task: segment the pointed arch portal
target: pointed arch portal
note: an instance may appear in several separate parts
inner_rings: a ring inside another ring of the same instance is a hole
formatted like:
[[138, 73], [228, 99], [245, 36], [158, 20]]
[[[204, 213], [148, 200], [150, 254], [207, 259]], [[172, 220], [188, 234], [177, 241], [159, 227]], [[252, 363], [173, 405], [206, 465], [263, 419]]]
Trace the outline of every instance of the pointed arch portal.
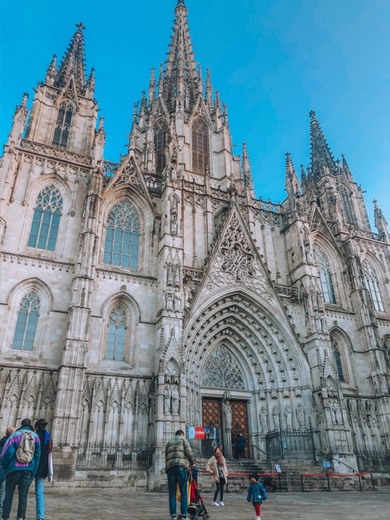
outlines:
[[[217, 430], [217, 442], [223, 442], [225, 455], [238, 457], [237, 437], [242, 432], [246, 440], [245, 456], [254, 456], [253, 450], [255, 445], [264, 451], [266, 434], [274, 430], [275, 416], [280, 418], [280, 428], [304, 428], [299, 423], [299, 405], [307, 411], [310, 407], [310, 400], [304, 389], [310, 380], [309, 367], [289, 326], [284, 312], [270, 301], [266, 303], [254, 298], [250, 291], [228, 292], [223, 288], [219, 294], [215, 294], [213, 301], [205, 303], [199, 308], [200, 313], [188, 323], [185, 338], [186, 358], [185, 362], [188, 388], [187, 424], [203, 425]], [[196, 410], [203, 410], [197, 416]], [[212, 441], [208, 445], [211, 452]]]

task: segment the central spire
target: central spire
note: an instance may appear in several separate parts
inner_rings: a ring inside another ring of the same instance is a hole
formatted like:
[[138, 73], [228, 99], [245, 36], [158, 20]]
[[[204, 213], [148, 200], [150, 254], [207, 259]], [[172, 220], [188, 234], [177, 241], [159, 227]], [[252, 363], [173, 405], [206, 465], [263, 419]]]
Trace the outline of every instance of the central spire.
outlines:
[[162, 75], [162, 94], [169, 108], [175, 108], [176, 102], [182, 103], [183, 108], [189, 108], [194, 104], [198, 93], [202, 91], [202, 84], [199, 72], [196, 65], [187, 21], [188, 10], [183, 0], [179, 0], [175, 9], [175, 17], [173, 31], [169, 48], [168, 57]]
[[79, 94], [84, 94], [85, 90], [85, 71], [84, 36], [83, 32], [85, 28], [83, 24], [81, 23], [76, 25], [77, 29], [63, 58], [56, 76], [55, 86], [62, 88], [66, 83], [73, 74], [76, 88]]
[[311, 157], [311, 176], [315, 179], [319, 178], [323, 175], [330, 174], [337, 174], [337, 169], [336, 164], [328, 144], [316, 116], [315, 112], [311, 110], [310, 117]]

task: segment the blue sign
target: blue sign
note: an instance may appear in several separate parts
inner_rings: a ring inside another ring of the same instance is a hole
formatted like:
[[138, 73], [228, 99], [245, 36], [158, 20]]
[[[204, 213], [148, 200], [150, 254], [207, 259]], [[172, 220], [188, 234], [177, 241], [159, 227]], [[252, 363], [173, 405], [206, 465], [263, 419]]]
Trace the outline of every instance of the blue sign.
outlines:
[[330, 468], [331, 466], [331, 462], [326, 460], [324, 460], [323, 463], [323, 467], [326, 468]]

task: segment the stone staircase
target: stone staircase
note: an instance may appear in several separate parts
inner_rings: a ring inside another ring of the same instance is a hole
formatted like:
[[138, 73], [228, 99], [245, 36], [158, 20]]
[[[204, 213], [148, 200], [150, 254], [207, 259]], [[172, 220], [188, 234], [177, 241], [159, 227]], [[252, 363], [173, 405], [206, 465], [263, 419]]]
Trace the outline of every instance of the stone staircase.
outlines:
[[[249, 483], [249, 478], [251, 474], [263, 473], [267, 471], [252, 460], [248, 459], [242, 459], [239, 461], [235, 459], [227, 460], [227, 465], [229, 474], [226, 492], [242, 492], [243, 489], [247, 490]], [[206, 467], [208, 459], [197, 459], [197, 463], [200, 469], [198, 480], [198, 486], [203, 493], [214, 492], [215, 488], [214, 478], [207, 472]]]

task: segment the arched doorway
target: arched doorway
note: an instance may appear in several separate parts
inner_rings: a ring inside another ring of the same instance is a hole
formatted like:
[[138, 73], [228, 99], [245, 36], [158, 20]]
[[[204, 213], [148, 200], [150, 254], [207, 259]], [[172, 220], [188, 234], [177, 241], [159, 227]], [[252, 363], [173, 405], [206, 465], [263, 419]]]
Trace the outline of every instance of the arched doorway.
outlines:
[[[241, 399], [233, 399], [229, 396], [224, 398], [206, 396], [202, 398], [202, 424], [206, 428], [207, 436], [202, 452], [204, 456], [211, 456], [216, 445], [222, 446], [224, 453], [227, 458], [249, 458], [250, 454], [249, 446], [247, 441], [249, 437], [248, 416], [248, 401]], [[242, 452], [240, 450], [243, 441], [238, 438], [243, 437], [245, 441]]]

